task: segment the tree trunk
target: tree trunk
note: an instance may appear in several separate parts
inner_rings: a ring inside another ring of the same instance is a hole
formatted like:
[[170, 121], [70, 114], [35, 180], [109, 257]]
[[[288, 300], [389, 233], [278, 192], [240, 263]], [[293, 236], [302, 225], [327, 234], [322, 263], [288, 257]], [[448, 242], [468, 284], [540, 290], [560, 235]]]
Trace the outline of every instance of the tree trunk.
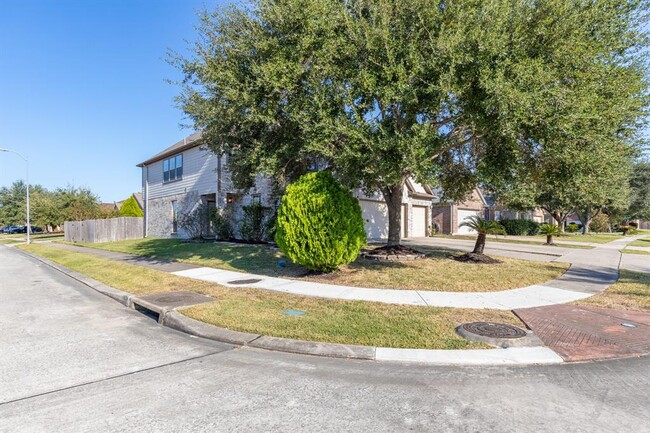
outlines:
[[590, 206], [580, 211], [575, 210], [580, 218], [583, 225], [583, 234], [589, 234], [589, 225], [593, 219], [599, 212], [594, 213], [592, 207]]
[[483, 254], [486, 242], [486, 234], [484, 233], [479, 233], [477, 239], [473, 252], [475, 254]]
[[402, 223], [401, 216], [402, 200], [404, 180], [402, 180], [398, 185], [391, 185], [382, 189], [382, 194], [387, 205], [389, 225], [388, 228], [388, 237], [387, 246], [399, 246], [401, 241], [401, 229]]
[[548, 245], [552, 245], [553, 243], [553, 235], [547, 235], [547, 239], [546, 244]]
[[564, 233], [565, 231], [564, 223], [566, 219], [567, 215], [565, 215], [561, 212], [555, 211], [549, 214], [551, 214], [551, 215], [555, 220], [556, 221], [561, 233]]

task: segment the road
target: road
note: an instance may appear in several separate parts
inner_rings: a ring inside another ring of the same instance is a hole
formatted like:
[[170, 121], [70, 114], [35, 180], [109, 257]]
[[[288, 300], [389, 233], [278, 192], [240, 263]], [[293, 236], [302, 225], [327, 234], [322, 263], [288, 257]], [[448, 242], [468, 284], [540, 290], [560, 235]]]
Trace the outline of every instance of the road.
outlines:
[[611, 432], [650, 432], [650, 358], [639, 358], [596, 363], [570, 364], [542, 367], [440, 367], [320, 358], [249, 349], [237, 349], [227, 345], [198, 339], [167, 329], [8, 247], [0, 246], [0, 432], [113, 432], [326, 431], [365, 432], [369, 431], [512, 432]]

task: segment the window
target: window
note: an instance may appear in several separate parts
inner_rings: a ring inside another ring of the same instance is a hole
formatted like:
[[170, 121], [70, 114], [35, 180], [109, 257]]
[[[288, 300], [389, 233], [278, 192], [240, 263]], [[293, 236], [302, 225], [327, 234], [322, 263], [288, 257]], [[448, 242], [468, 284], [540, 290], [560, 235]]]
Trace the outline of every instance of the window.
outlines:
[[182, 154], [179, 154], [167, 159], [163, 160], [163, 182], [169, 182], [182, 179], [183, 169], [183, 158]]
[[499, 211], [495, 211], [495, 220], [497, 221], [501, 221], [501, 212]]

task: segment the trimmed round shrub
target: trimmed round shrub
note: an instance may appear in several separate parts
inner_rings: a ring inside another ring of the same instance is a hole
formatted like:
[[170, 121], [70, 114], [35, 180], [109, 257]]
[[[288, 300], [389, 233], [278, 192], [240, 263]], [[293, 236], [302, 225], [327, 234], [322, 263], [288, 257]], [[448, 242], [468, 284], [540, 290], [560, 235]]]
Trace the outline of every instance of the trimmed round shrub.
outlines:
[[328, 172], [313, 172], [303, 176], [294, 183], [288, 186], [277, 213], [276, 232], [275, 239], [279, 248], [290, 260], [311, 270], [329, 272], [337, 270], [340, 265], [349, 263], [355, 260], [366, 241], [366, 236], [360, 206], [357, 199]]

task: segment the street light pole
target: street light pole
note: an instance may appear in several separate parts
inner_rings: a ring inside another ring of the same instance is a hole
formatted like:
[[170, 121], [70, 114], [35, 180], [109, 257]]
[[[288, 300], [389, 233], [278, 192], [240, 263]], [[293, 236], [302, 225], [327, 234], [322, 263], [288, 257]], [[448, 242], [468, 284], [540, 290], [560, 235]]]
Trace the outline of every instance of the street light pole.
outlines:
[[8, 149], [4, 148], [0, 148], [0, 152], [8, 152], [13, 153], [17, 155], [23, 159], [26, 163], [26, 200], [27, 226], [26, 230], [27, 238], [27, 244], [30, 244], [31, 225], [30, 222], [30, 197], [29, 174], [29, 162], [27, 157], [15, 151]]

